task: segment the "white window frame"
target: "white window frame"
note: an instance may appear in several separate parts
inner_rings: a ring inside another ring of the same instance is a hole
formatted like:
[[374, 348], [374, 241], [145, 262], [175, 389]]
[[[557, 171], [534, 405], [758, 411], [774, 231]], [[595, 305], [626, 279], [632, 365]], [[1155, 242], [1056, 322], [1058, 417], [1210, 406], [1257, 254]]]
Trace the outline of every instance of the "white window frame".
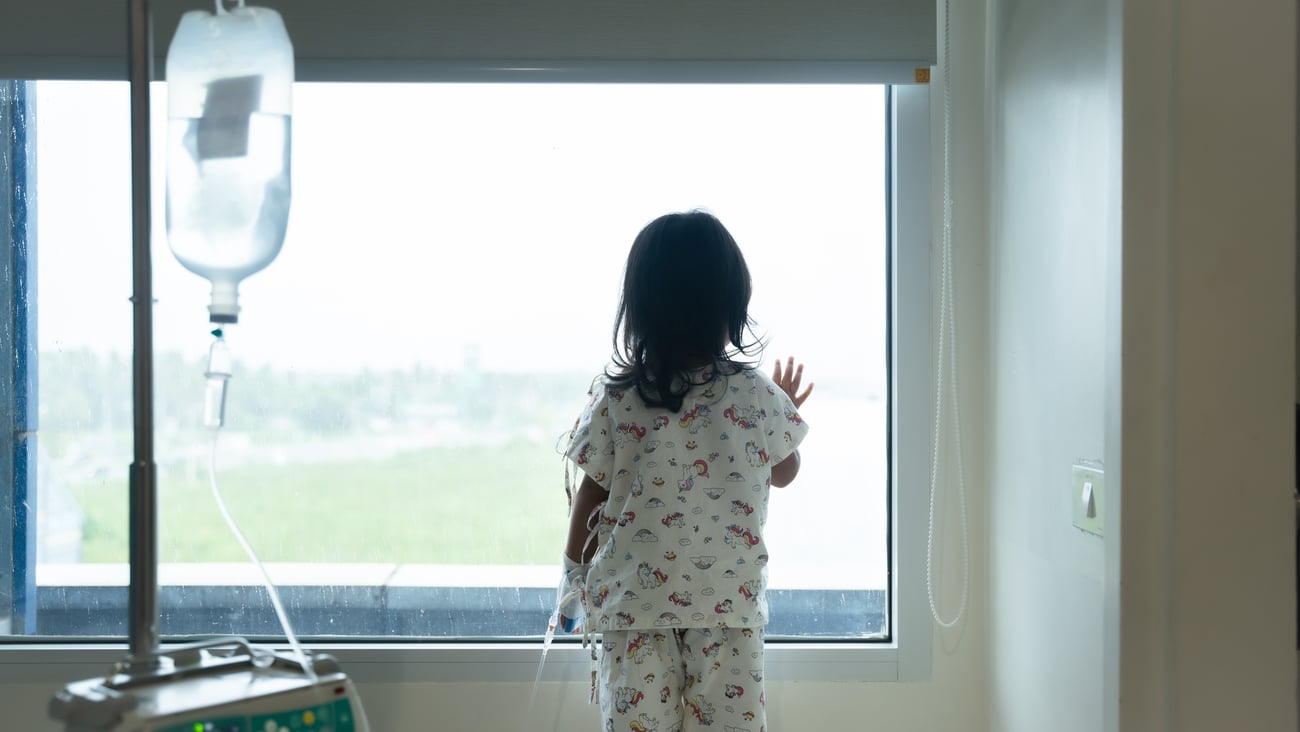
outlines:
[[[931, 370], [930, 265], [931, 220], [930, 91], [929, 85], [892, 85], [888, 132], [890, 182], [887, 186], [890, 270], [889, 295], [890, 343], [890, 613], [891, 642], [769, 642], [766, 661], [767, 679], [777, 681], [921, 681], [931, 676], [931, 623], [926, 595], [925, 566]], [[538, 642], [459, 643], [454, 641], [373, 643], [363, 642], [309, 643], [305, 645], [335, 655], [349, 675], [358, 682], [529, 682], [536, 677], [541, 646]], [[80, 643], [73, 639], [59, 643], [0, 643], [0, 682], [56, 682], [99, 675], [123, 658], [127, 643]], [[590, 671], [590, 652], [573, 643], [559, 643], [549, 648], [541, 680], [587, 683]], [[879, 84], [880, 79], [836, 78], [829, 80]]]

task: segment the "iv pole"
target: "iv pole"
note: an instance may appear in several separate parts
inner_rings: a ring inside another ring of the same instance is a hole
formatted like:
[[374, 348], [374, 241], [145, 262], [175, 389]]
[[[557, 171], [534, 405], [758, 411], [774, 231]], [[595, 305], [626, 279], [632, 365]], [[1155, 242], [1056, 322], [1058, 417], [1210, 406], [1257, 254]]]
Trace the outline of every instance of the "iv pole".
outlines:
[[[158, 730], [157, 723], [170, 725], [166, 729], [191, 728], [192, 721], [216, 714], [235, 715], [236, 721], [258, 715], [265, 720], [333, 720], [340, 732], [370, 732], [354, 686], [332, 657], [324, 654], [290, 661], [273, 652], [258, 652], [243, 638], [231, 637], [180, 645], [166, 654], [161, 653], [159, 615], [157, 470], [154, 457], [151, 236], [150, 89], [153, 67], [152, 24], [148, 0], [127, 0], [128, 13], [132, 188], [133, 278], [133, 367], [134, 457], [129, 476], [129, 652], [109, 676], [74, 682], [58, 692], [50, 703], [50, 716], [65, 722], [67, 731], [89, 732], [119, 729], [126, 718], [131, 730]], [[215, 657], [211, 650], [231, 646], [237, 653]], [[189, 718], [180, 728], [173, 724]]]
[[129, 482], [129, 653], [124, 670], [135, 676], [160, 668], [159, 647], [157, 485], [157, 472], [154, 457], [154, 438], [151, 249], [150, 85], [153, 67], [152, 23], [148, 0], [128, 0], [130, 109], [131, 128], [133, 261], [133, 369], [134, 455]]

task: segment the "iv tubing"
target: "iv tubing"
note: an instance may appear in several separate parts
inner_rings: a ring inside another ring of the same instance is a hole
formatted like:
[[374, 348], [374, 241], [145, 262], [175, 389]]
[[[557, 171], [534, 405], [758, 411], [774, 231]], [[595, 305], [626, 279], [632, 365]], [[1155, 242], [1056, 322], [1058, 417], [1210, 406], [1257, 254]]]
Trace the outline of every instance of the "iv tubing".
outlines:
[[[528, 708], [530, 718], [536, 701], [538, 686], [541, 680], [546, 657], [554, 638], [556, 629], [560, 622], [560, 610], [571, 598], [574, 593], [580, 594], [582, 590], [569, 590], [558, 597], [556, 606], [549, 618], [537, 669], [534, 680]], [[589, 515], [587, 524], [589, 532], [581, 553], [584, 558], [594, 539], [596, 539], [598, 530], [598, 516], [605, 505], [602, 501], [594, 507]], [[595, 663], [595, 641], [584, 611], [583, 626], [583, 648], [591, 644], [592, 652], [592, 664], [593, 681], [591, 701], [594, 701], [595, 687], [594, 683]], [[570, 487], [570, 474], [568, 461], [565, 460], [565, 486], [570, 498], [570, 509], [572, 509], [572, 491]]]
[[[943, 38], [943, 214], [941, 279], [940, 283], [939, 332], [935, 378], [936, 387], [926, 557], [926, 584], [928, 601], [932, 617], [942, 627], [951, 628], [957, 625], [964, 615], [969, 595], [969, 537], [967, 502], [961, 446], [961, 432], [957, 398], [956, 337], [953, 301], [951, 224], [952, 220], [951, 172], [950, 15], [949, 0], [945, 0]], [[945, 341], [951, 346], [949, 365], [949, 390], [953, 413], [952, 417], [962, 540], [962, 588], [959, 608], [951, 621], [943, 619], [937, 607], [933, 582], [933, 556], [942, 417]]]
[[263, 564], [229, 512], [220, 491], [216, 476], [216, 462], [218, 430], [214, 429], [212, 435], [209, 469], [209, 482], [216, 504], [232, 532], [245, 552], [261, 574], [273, 606], [291, 647], [304, 672], [313, 684], [317, 681], [317, 677], [300, 643], [292, 629], [278, 592]]

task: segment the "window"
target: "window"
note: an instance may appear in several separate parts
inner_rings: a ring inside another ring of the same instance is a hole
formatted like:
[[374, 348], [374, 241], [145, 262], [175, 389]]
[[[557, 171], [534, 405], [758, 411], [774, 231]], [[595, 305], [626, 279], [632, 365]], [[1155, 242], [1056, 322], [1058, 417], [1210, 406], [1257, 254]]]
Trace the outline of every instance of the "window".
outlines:
[[[763, 361], [795, 354], [819, 386], [804, 411], [813, 427], [799, 481], [771, 497], [773, 641], [849, 641], [894, 646], [901, 589], [890, 575], [910, 555], [900, 522], [915, 514], [896, 487], [910, 467], [899, 450], [924, 450], [928, 330], [898, 322], [926, 323], [925, 257], [903, 252], [897, 230], [929, 226], [902, 221], [900, 211], [926, 207], [926, 186], [898, 180], [926, 167], [924, 136], [897, 123], [906, 90], [851, 84], [371, 84], [299, 84], [295, 91], [293, 206], [288, 235], [279, 259], [241, 285], [241, 323], [228, 332], [237, 363], [216, 457], [222, 493], [283, 592], [295, 630], [310, 640], [526, 641], [540, 636], [553, 596], [565, 520], [562, 464], [555, 446], [581, 408], [586, 386], [607, 360], [623, 259], [639, 226], [664, 211], [703, 207], [716, 213], [741, 242], [755, 281], [751, 313], [768, 342]], [[127, 467], [131, 461], [130, 213], [127, 86], [118, 82], [37, 82], [34, 112], [37, 287], [11, 296], [35, 312], [38, 374], [35, 534], [13, 544], [36, 558], [13, 577], [12, 637], [118, 637], [126, 633]], [[163, 636], [227, 633], [269, 638], [281, 634], [263, 590], [217, 512], [207, 488], [208, 432], [201, 427], [203, 370], [208, 342], [207, 282], [182, 269], [167, 249], [163, 215], [164, 142], [154, 142], [154, 338]], [[154, 98], [155, 130], [162, 131], [166, 107], [161, 86]], [[890, 132], [917, 135], [906, 152]]]

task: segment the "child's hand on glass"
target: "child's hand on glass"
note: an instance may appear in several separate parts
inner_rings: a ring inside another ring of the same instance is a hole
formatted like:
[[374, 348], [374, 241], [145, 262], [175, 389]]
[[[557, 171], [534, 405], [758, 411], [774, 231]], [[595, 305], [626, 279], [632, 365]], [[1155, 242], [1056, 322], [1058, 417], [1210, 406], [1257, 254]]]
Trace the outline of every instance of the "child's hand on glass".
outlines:
[[781, 360], [776, 360], [772, 377], [774, 382], [789, 396], [796, 408], [800, 408], [813, 390], [814, 385], [811, 381], [801, 394], [799, 390], [802, 378], [803, 364], [795, 364], [793, 357], [789, 357], [783, 372]]

